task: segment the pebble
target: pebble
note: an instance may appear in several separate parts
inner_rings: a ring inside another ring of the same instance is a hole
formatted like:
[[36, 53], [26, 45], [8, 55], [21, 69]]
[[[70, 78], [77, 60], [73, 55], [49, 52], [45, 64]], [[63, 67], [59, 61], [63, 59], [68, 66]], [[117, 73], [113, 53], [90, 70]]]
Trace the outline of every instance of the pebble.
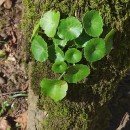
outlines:
[[0, 85], [6, 84], [5, 83], [5, 82], [4, 78], [0, 77]]
[[11, 0], [7, 0], [4, 2], [4, 6], [6, 9], [10, 9], [12, 6], [12, 1]]

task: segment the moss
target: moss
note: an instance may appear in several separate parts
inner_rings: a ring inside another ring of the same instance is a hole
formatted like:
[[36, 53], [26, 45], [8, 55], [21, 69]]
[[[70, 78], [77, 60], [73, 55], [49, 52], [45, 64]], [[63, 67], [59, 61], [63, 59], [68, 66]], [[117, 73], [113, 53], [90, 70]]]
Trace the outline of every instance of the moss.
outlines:
[[[70, 84], [68, 93], [66, 98], [62, 101], [58, 103], [54, 103], [50, 98], [42, 96], [38, 104], [39, 108], [48, 111], [48, 116], [43, 122], [43, 129], [48, 130], [80, 130], [78, 129], [84, 130], [88, 130], [86, 129], [92, 130], [96, 129], [97, 130], [104, 130], [109, 124], [109, 120], [111, 116], [107, 105], [113, 96], [113, 95], [116, 90], [117, 85], [120, 80], [125, 76], [126, 72], [130, 65], [130, 58], [128, 57], [130, 54], [130, 43], [129, 45], [130, 37], [130, 22], [129, 24], [130, 16], [130, 2], [127, 0], [123, 1], [123, 0], [72, 0], [69, 3], [68, 0], [46, 0], [45, 2], [41, 0], [37, 1], [27, 0], [23, 0], [24, 6], [23, 11], [24, 9], [23, 17], [24, 17], [23, 21], [23, 25], [25, 34], [25, 38], [27, 45], [27, 58], [29, 61], [31, 56], [29, 50], [30, 45], [29, 40], [34, 24], [40, 17], [43, 12], [44, 11], [52, 9], [55, 9], [60, 11], [62, 15], [60, 16], [63, 18], [68, 15], [74, 15], [81, 18], [85, 11], [92, 9], [99, 10], [104, 20], [104, 31], [105, 29], [104, 36], [109, 29], [114, 27], [118, 30], [117, 35], [114, 42], [114, 47], [111, 53], [100, 61], [92, 64], [91, 67], [92, 71], [90, 76], [83, 82], [76, 85]], [[54, 76], [50, 69], [50, 63], [46, 63], [44, 64], [35, 62], [33, 66], [32, 73], [32, 87], [35, 93], [38, 94], [40, 93], [39, 84], [40, 80], [44, 77], [53, 78]]]
[[[46, 119], [45, 121], [44, 119], [43, 125], [43, 129], [46, 130], [55, 130], [53, 129], [60, 130], [64, 130], [73, 129], [78, 130], [79, 128], [84, 129], [82, 128], [87, 128], [87, 126], [88, 116], [86, 112], [85, 114], [85, 110], [80, 108], [78, 104], [72, 103], [70, 103], [70, 102], [66, 100], [61, 103], [54, 103], [50, 98], [46, 97], [42, 97], [42, 99], [40, 103], [40, 104], [44, 104], [45, 105], [41, 108], [47, 111], [49, 115], [48, 116]], [[75, 109], [73, 109], [73, 107], [75, 104]], [[73, 105], [72, 106], [72, 107], [69, 106]], [[55, 116], [55, 121], [54, 119]]]
[[36, 62], [33, 63], [32, 70], [31, 69], [32, 73], [31, 75], [32, 79], [31, 82], [31, 86], [34, 91], [35, 94], [40, 95], [40, 82], [43, 78], [47, 77], [45, 78], [49, 77], [51, 79], [56, 77], [58, 75], [55, 75], [55, 74], [51, 72], [51, 63], [48, 61], [44, 63]]

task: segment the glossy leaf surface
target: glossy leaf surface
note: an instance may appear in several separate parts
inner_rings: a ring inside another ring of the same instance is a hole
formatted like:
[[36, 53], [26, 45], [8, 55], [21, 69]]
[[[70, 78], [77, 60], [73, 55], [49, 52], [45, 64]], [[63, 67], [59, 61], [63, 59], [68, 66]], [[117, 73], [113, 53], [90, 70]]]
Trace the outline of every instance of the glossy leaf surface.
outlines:
[[32, 53], [35, 59], [38, 61], [42, 62], [48, 59], [48, 51], [47, 44], [41, 36], [38, 35], [34, 37], [32, 41], [31, 48]]
[[55, 37], [53, 36], [57, 33], [56, 32], [59, 22], [60, 16], [60, 12], [58, 11], [49, 11], [47, 12], [43, 15], [43, 16], [40, 21], [40, 25], [43, 30], [44, 30], [45, 34], [49, 37]]
[[71, 48], [67, 50], [65, 54], [65, 60], [69, 63], [76, 63], [80, 61], [82, 57], [82, 53], [78, 50], [74, 48]]
[[33, 30], [32, 36], [31, 37], [31, 41], [32, 39], [35, 35], [37, 35], [40, 25], [39, 21], [35, 26]]
[[94, 38], [90, 40], [89, 40], [87, 44], [84, 49], [84, 55], [87, 61], [94, 62], [99, 60], [105, 56], [105, 50], [106, 52], [105, 47], [105, 41], [103, 39], [99, 38]]
[[65, 40], [53, 38], [53, 40], [54, 44], [59, 45], [63, 47], [65, 47], [65, 46], [67, 43], [67, 41]]
[[64, 61], [64, 56], [65, 58], [64, 53], [61, 49], [61, 48], [56, 45], [55, 44], [55, 49], [56, 57], [55, 61]]
[[59, 80], [44, 79], [41, 81], [40, 87], [41, 85], [41, 92], [46, 95], [53, 99], [55, 102], [62, 100], [66, 95], [66, 93], [68, 89], [68, 85], [65, 81]]
[[82, 80], [90, 74], [90, 70], [88, 66], [81, 64], [77, 64], [74, 66], [72, 66], [67, 69], [67, 73], [64, 75], [64, 80], [68, 82], [69, 83], [76, 83]]
[[116, 30], [114, 29], [112, 29], [106, 36], [104, 40], [105, 40], [106, 52], [106, 54], [109, 54], [112, 48], [113, 44], [113, 40]]
[[67, 68], [67, 64], [64, 62], [55, 62], [52, 66], [52, 70], [57, 73], [63, 73]]
[[82, 33], [82, 25], [78, 19], [72, 16], [69, 17], [65, 19], [61, 20], [60, 24], [58, 28], [58, 33], [57, 33], [60, 38], [65, 40], [68, 41], [75, 39]]
[[88, 11], [83, 18], [83, 26], [87, 34], [93, 37], [99, 37], [103, 30], [103, 20], [98, 11], [92, 10], [93, 11]]
[[48, 47], [49, 60], [50, 59], [52, 61], [64, 61], [64, 56], [65, 58], [64, 53], [59, 46], [58, 48], [58, 45], [53, 45], [55, 44], [51, 45]]

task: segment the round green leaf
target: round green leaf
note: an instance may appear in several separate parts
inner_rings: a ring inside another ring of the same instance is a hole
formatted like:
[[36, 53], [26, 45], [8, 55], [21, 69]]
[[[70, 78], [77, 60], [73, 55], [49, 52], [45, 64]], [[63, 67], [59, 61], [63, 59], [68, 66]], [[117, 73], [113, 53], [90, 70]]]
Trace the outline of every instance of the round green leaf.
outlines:
[[31, 48], [32, 53], [35, 59], [38, 61], [42, 62], [48, 59], [48, 51], [47, 44], [41, 36], [38, 35], [34, 37], [32, 41]]
[[60, 12], [58, 11], [49, 11], [47, 12], [43, 15], [43, 16], [40, 21], [40, 25], [43, 30], [44, 30], [45, 34], [49, 37], [55, 37], [53, 36], [57, 33], [56, 32], [59, 22], [60, 16]]
[[116, 30], [114, 29], [112, 29], [106, 36], [104, 40], [105, 40], [106, 54], [109, 54], [112, 48], [113, 44], [113, 38], [115, 34]]
[[92, 10], [92, 11], [87, 12], [83, 18], [83, 25], [85, 30], [88, 35], [95, 37], [99, 37], [103, 30], [103, 20], [98, 11], [96, 11]]
[[67, 68], [67, 64], [64, 62], [55, 62], [52, 66], [52, 71], [53, 71], [57, 73], [63, 73]]
[[48, 96], [54, 100], [56, 102], [63, 99], [66, 95], [66, 93], [68, 89], [68, 85], [65, 81], [61, 80], [55, 80], [47, 79], [43, 79], [41, 82], [40, 87], [41, 85], [41, 92]]
[[82, 48], [86, 46], [87, 42], [88, 41], [92, 38], [87, 34], [85, 34], [87, 33], [83, 30], [82, 34], [76, 39], [75, 38], [75, 43], [77, 47], [78, 48]]
[[65, 46], [67, 43], [67, 41], [65, 40], [53, 38], [53, 40], [54, 44], [59, 45], [63, 47], [65, 47]]
[[87, 61], [94, 62], [98, 60], [99, 60], [105, 56], [105, 41], [103, 39], [99, 38], [94, 38], [90, 40], [89, 40], [84, 49], [84, 55]]
[[74, 17], [71, 16], [65, 19], [61, 20], [60, 24], [58, 28], [58, 36], [62, 39], [64, 39], [68, 41], [71, 40], [76, 39], [82, 32], [82, 25], [78, 19]]
[[77, 64], [77, 65], [69, 67], [66, 74], [64, 76], [64, 80], [68, 82], [69, 83], [76, 83], [82, 80], [90, 74], [90, 70], [88, 66], [81, 64]]
[[80, 61], [82, 57], [82, 53], [78, 50], [74, 48], [71, 48], [67, 50], [65, 54], [65, 60], [69, 63], [76, 63]]

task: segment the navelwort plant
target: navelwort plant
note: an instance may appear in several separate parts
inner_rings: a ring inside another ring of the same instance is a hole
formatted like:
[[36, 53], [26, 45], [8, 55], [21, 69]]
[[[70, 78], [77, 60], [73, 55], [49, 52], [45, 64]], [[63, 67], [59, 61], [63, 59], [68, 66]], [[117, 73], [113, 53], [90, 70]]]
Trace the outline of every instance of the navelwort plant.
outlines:
[[[62, 75], [57, 79], [50, 79], [44, 78], [41, 82], [40, 84], [41, 88], [41, 92], [45, 95], [49, 96], [51, 98], [56, 102], [63, 99], [66, 95], [68, 88], [68, 83], [76, 83], [82, 80], [88, 76], [89, 76], [90, 72], [89, 62], [95, 62], [101, 59], [111, 51], [113, 42], [113, 37], [115, 33], [115, 29], [113, 29], [107, 34], [105, 38], [99, 38], [103, 31], [103, 20], [98, 11], [93, 10], [89, 11], [83, 16], [82, 21], [79, 21], [76, 17], [72, 16], [60, 20], [60, 12], [58, 11], [51, 10], [47, 12], [41, 17], [41, 18], [39, 22], [34, 28], [33, 33], [31, 39], [31, 50], [33, 55], [36, 60], [40, 62], [44, 62], [48, 59], [52, 61], [53, 63], [52, 68], [51, 68], [54, 73], [59, 73]], [[46, 42], [42, 36], [41, 31], [48, 37], [48, 41], [52, 40], [52, 44]], [[81, 64], [81, 62], [80, 61], [84, 58], [85, 58], [88, 64], [88, 65]]]

